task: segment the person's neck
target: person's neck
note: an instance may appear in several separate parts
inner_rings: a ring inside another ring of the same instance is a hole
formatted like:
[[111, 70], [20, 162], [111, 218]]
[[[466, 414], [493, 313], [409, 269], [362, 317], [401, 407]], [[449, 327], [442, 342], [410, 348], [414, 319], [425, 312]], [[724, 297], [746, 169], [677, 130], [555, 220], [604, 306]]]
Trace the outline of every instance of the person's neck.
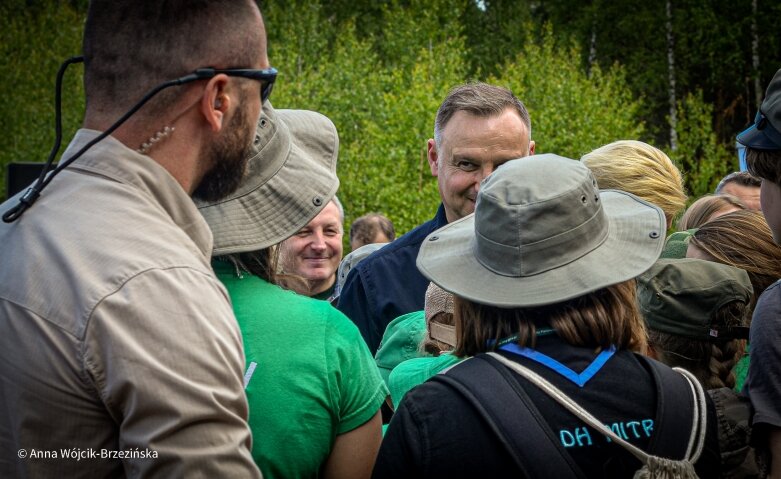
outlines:
[[[201, 143], [194, 138], [193, 131], [186, 118], [182, 117], [177, 120], [175, 126], [163, 125], [158, 130], [150, 132], [148, 125], [140, 126], [131, 118], [110, 135], [127, 147], [148, 156], [165, 168], [188, 194], [192, 194], [204, 174], [204, 167], [199, 160]], [[112, 124], [97, 118], [86, 117], [82, 127], [99, 131], [106, 131]]]
[[334, 285], [336, 278], [335, 274], [329, 278], [325, 280], [319, 281], [308, 281], [309, 285], [309, 296], [316, 296], [330, 289]]

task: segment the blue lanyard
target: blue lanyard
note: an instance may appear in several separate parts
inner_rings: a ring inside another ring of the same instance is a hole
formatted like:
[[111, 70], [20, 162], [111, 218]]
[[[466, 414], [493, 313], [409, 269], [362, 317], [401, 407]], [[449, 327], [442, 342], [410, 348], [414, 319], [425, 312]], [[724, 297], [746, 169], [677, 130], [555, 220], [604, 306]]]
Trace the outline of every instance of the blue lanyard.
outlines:
[[601, 368], [613, 355], [616, 350], [614, 345], [609, 348], [601, 351], [588, 367], [578, 374], [571, 369], [554, 359], [540, 352], [533, 349], [519, 346], [515, 343], [508, 343], [499, 347], [499, 349], [525, 357], [551, 369], [582, 388]]

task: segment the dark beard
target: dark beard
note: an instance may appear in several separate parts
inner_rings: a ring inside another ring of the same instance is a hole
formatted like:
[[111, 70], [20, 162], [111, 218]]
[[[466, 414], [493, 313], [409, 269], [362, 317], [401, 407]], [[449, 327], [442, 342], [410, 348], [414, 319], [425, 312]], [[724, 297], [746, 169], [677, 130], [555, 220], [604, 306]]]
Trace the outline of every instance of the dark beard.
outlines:
[[251, 152], [251, 144], [255, 130], [247, 121], [247, 113], [245, 108], [237, 108], [221, 139], [209, 146], [203, 157], [211, 165], [211, 167], [193, 193], [192, 198], [208, 203], [217, 201], [236, 191], [244, 178]]

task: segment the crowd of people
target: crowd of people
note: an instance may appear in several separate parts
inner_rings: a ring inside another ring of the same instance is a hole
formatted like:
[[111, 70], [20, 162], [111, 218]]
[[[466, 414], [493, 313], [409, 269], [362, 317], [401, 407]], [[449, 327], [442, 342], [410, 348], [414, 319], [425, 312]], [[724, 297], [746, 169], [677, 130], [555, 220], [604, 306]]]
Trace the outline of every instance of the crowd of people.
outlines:
[[745, 147], [747, 169], [723, 177], [712, 195], [688, 198], [682, 173], [662, 150], [636, 139], [620, 139], [574, 159], [550, 153], [537, 154], [529, 111], [509, 89], [481, 82], [453, 86], [437, 110], [426, 157], [442, 201], [432, 219], [397, 237], [391, 219], [373, 211], [354, 220], [348, 234], [351, 253], [344, 256], [345, 210], [337, 197], [339, 134], [329, 118], [310, 110], [275, 109], [269, 99], [277, 74], [268, 59], [263, 19], [255, 2], [143, 2], [92, 0], [84, 32], [86, 114], [63, 156], [73, 162], [0, 205], [0, 463], [0, 477], [324, 477], [328, 478], [493, 477], [508, 473], [525, 477], [781, 477], [781, 115], [781, 69], [772, 79], [753, 125], [736, 138]]

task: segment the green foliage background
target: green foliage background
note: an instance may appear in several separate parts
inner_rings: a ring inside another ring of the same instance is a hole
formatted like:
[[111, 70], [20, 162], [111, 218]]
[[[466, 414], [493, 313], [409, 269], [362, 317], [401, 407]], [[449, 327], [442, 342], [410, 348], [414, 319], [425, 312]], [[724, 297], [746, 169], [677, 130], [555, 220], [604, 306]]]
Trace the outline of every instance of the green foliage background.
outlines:
[[[752, 102], [748, 0], [702, 2], [674, 1], [678, 92], [678, 150], [670, 151], [667, 138], [667, 73], [663, 2], [539, 1], [404, 0], [360, 1], [271, 0], [261, 2], [268, 34], [270, 61], [281, 71], [271, 100], [276, 108], [306, 108], [329, 115], [339, 129], [341, 144], [338, 172], [342, 182], [339, 195], [346, 208], [347, 223], [372, 210], [389, 215], [400, 234], [433, 216], [440, 199], [426, 160], [426, 140], [432, 136], [435, 112], [450, 88], [466, 81], [483, 80], [509, 88], [528, 105], [537, 152], [552, 152], [574, 158], [617, 139], [641, 139], [665, 150], [683, 171], [692, 198], [710, 191], [722, 175], [737, 168], [733, 135], [749, 122], [757, 108]], [[0, 198], [4, 196], [6, 163], [45, 160], [54, 138], [54, 78], [61, 60], [80, 53], [82, 26], [86, 11], [86, 0], [6, 0], [0, 7], [6, 26], [0, 30], [0, 61], [4, 102], [0, 104]], [[760, 78], [763, 89], [781, 63], [779, 31], [768, 17], [781, 12], [781, 7], [771, 3], [758, 18], [762, 50]], [[84, 110], [80, 67], [71, 67], [63, 87], [64, 143], [78, 127]]]

